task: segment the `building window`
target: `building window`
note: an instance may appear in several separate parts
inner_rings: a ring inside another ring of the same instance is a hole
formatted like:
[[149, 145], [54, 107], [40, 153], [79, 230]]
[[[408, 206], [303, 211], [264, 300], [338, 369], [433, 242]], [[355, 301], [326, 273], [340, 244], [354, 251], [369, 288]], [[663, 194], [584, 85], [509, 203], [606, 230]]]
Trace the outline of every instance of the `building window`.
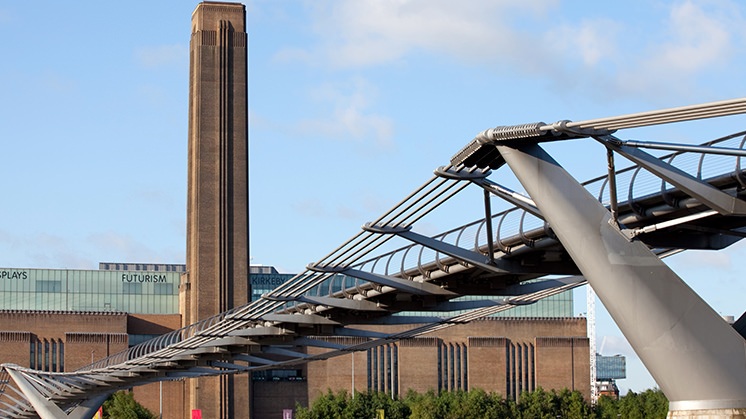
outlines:
[[126, 294], [142, 294], [142, 284], [140, 283], [123, 283], [123, 293]]
[[59, 372], [64, 372], [64, 344], [62, 340], [60, 340], [58, 344], [58, 362]]
[[49, 341], [45, 339], [44, 340], [44, 365], [43, 367], [44, 371], [50, 371], [50, 354], [49, 352], [50, 348]]
[[157, 295], [173, 295], [173, 284], [167, 283], [157, 283], [155, 284], [154, 293]]
[[53, 372], [57, 372], [57, 343], [55, 339], [51, 339], [51, 371]]
[[283, 369], [274, 369], [270, 370], [265, 370], [252, 372], [252, 381], [305, 381], [305, 379], [302, 375], [302, 370], [298, 369], [291, 369], [287, 370]]
[[61, 281], [49, 280], [37, 280], [35, 284], [35, 292], [61, 292]]

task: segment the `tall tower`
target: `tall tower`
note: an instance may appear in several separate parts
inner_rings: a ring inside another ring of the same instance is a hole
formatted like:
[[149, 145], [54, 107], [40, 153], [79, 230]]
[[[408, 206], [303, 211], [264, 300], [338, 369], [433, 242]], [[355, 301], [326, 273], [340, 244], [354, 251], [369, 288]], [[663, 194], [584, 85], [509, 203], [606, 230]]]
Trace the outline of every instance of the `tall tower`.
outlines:
[[[245, 6], [237, 3], [207, 2], [199, 4], [193, 12], [191, 26], [188, 155], [187, 250], [187, 272], [182, 281], [180, 300], [184, 326], [248, 302], [250, 298], [248, 236], [248, 131], [247, 80], [247, 37], [245, 25]], [[190, 409], [200, 409], [205, 418], [249, 418], [249, 376], [245, 375], [192, 379], [189, 388]]]

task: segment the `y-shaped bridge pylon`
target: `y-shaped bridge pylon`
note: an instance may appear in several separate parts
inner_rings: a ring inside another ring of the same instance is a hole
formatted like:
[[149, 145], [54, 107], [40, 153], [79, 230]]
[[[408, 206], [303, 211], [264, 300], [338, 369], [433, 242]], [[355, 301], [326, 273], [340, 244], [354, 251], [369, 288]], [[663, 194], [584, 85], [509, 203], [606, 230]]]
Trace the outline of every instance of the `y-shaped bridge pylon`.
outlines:
[[[68, 412], [66, 412], [61, 408], [47, 395], [41, 390], [43, 386], [34, 385], [34, 380], [39, 379], [32, 375], [28, 375], [19, 370], [7, 369], [7, 372], [23, 394], [33, 407], [39, 417], [44, 418], [90, 419], [95, 415], [99, 408], [107, 398], [114, 390], [93, 395], [91, 395]], [[63, 385], [62, 383], [56, 383], [57, 387]]]
[[709, 411], [713, 414], [729, 417], [731, 409], [746, 409], [746, 341], [731, 327], [642, 242], [630, 240], [612, 220], [610, 213], [538, 145], [516, 148], [497, 146], [500, 152], [542, 212], [625, 336], [669, 399], [669, 411]]
[[[594, 137], [608, 147], [610, 159], [610, 184], [613, 184], [613, 151], [624, 155], [720, 214], [744, 216], [746, 202], [682, 172], [611, 136], [609, 127], [567, 128], [566, 121], [549, 126], [542, 123], [512, 127], [499, 127], [481, 134], [452, 160], [452, 164], [485, 165], [490, 160], [500, 160], [508, 165], [521, 183], [640, 358], [668, 398], [670, 418], [740, 418], [746, 416], [746, 341], [642, 242], [634, 239], [634, 233], [624, 229], [614, 218], [615, 196], [608, 209], [595, 198], [539, 145], [540, 141], [553, 140], [547, 134], [554, 130], [554, 135]], [[731, 150], [734, 155], [744, 156], [743, 150]]]

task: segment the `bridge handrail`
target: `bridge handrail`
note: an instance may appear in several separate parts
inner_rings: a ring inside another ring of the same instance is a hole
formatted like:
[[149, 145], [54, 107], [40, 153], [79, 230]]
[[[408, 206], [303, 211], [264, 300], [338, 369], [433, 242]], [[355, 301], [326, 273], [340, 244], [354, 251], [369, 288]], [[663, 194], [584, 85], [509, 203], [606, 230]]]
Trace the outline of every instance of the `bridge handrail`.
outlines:
[[[81, 368], [78, 372], [100, 369], [128, 362], [146, 356], [153, 358], [161, 351], [203, 334], [227, 319], [241, 320], [245, 322], [260, 321], [261, 316], [279, 309], [291, 309], [296, 303], [279, 301], [270, 298], [263, 298], [248, 304], [235, 308], [150, 340]], [[412, 279], [412, 272], [424, 275], [429, 266], [444, 266], [451, 261], [436, 252], [432, 260], [423, 257], [432, 253], [426, 248], [417, 244], [405, 246], [362, 261], [350, 259], [351, 249], [362, 247], [369, 253], [391, 237], [369, 233], [359, 233], [322, 260], [353, 262], [349, 265], [361, 270], [370, 265], [370, 273], [383, 266], [382, 274]], [[392, 226], [410, 225], [435, 207], [463, 189], [469, 182], [444, 180], [435, 177], [374, 222]], [[495, 214], [492, 218], [496, 226], [495, 243], [500, 250], [507, 253], [515, 246], [528, 245], [540, 237], [549, 237], [550, 227], [541, 219], [518, 207], [512, 207]], [[351, 293], [360, 293], [369, 288], [376, 288], [380, 291], [381, 287], [355, 278], [354, 283], [349, 279], [340, 279], [332, 273], [311, 272], [307, 270], [295, 276], [279, 287], [270, 296], [298, 296], [315, 289], [315, 295], [321, 295], [321, 288], [326, 287], [328, 291], [322, 294]], [[458, 246], [464, 241], [474, 243], [468, 247], [475, 251], [483, 253], [487, 242], [483, 227], [485, 220], [481, 219], [452, 229], [432, 237], [445, 242], [450, 237], [456, 237], [451, 244]], [[633, 207], [635, 202], [652, 195], [663, 195], [671, 189], [665, 189], [665, 183], [656, 189], [643, 189], [635, 188], [639, 179], [640, 166], [632, 165], [616, 172], [618, 186], [626, 184], [628, 201], [619, 204]], [[672, 160], [679, 157], [701, 155], [694, 164], [694, 176], [700, 179], [706, 178], [704, 152], [685, 151], [668, 154], [659, 158]], [[603, 175], [582, 183], [588, 190], [595, 194], [600, 202], [608, 203], [607, 176]], [[724, 146], [730, 142], [738, 142], [737, 148], [743, 148], [746, 137], [746, 130], [702, 144]], [[725, 157], [735, 160], [731, 174], [741, 179], [740, 157]], [[390, 270], [395, 257], [399, 267], [397, 272]], [[410, 253], [416, 256], [416, 261], [407, 264]], [[511, 225], [509, 217], [516, 218]], [[462, 186], [452, 190], [460, 182]], [[744, 140], [736, 141], [743, 136]]]
[[[427, 276], [425, 266], [431, 266], [442, 269], [450, 258], [435, 251], [433, 259], [422, 259], [429, 249], [419, 244], [411, 244], [360, 262], [353, 267], [359, 270], [410, 279], [417, 275]], [[537, 238], [551, 236], [550, 226], [542, 219], [518, 207], [512, 207], [492, 215], [492, 223], [498, 227], [493, 231], [496, 248], [504, 253], [509, 253], [513, 247], [523, 245], [532, 246]], [[667, 182], [655, 177], [655, 183], [639, 185], [641, 166], [632, 165], [616, 171], [617, 186], [626, 185], [628, 193], [618, 192], [620, 196], [626, 196], [627, 200], [620, 203], [620, 206], [628, 206], [634, 211], [638, 208], [637, 203], [653, 196], [662, 196], [667, 203], [674, 204], [668, 198], [673, 188], [666, 188]], [[444, 232], [431, 238], [457, 246], [464, 241], [473, 242], [468, 248], [486, 255], [487, 238], [482, 229], [487, 221], [480, 219]], [[677, 167], [702, 180], [705, 175], [707, 181], [724, 176], [721, 164], [716, 169], [705, 167], [705, 152], [681, 151], [664, 155], [659, 158], [671, 162], [678, 157], [696, 157], [689, 161], [683, 160], [691, 166], [686, 168]], [[584, 186], [596, 196], [599, 201], [607, 206], [610, 201], [607, 174], [583, 182]], [[746, 131], [736, 133], [703, 143], [703, 146], [725, 146], [733, 148], [743, 149], [746, 142]], [[740, 165], [741, 157], [729, 156], [719, 156], [719, 162], [732, 160], [732, 171], [727, 171], [727, 176], [734, 176], [741, 182], [746, 183]], [[354, 286], [357, 290], [367, 285], [376, 289], [381, 287], [355, 278]], [[340, 292], [345, 293], [349, 290], [335, 288], [329, 295]], [[418, 255], [417, 259], [407, 264], [409, 255]], [[395, 272], [390, 270], [391, 265], [401, 267]], [[321, 295], [320, 289], [316, 289], [316, 295]], [[447, 241], [450, 236], [456, 240]], [[476, 230], [472, 235], [468, 230]], [[381, 266], [385, 268], [376, 270]]]

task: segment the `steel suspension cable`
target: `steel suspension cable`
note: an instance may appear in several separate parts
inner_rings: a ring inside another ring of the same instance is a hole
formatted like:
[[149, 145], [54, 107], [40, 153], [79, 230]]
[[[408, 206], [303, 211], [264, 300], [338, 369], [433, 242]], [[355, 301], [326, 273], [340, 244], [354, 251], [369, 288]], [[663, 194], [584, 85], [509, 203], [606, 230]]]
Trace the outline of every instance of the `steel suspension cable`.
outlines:
[[[566, 128], [593, 129], [606, 129], [613, 130], [679, 122], [701, 119], [719, 117], [746, 113], [746, 98], [733, 99], [651, 111], [580, 121], [566, 123]], [[556, 129], [556, 123], [540, 127], [542, 131]]]

